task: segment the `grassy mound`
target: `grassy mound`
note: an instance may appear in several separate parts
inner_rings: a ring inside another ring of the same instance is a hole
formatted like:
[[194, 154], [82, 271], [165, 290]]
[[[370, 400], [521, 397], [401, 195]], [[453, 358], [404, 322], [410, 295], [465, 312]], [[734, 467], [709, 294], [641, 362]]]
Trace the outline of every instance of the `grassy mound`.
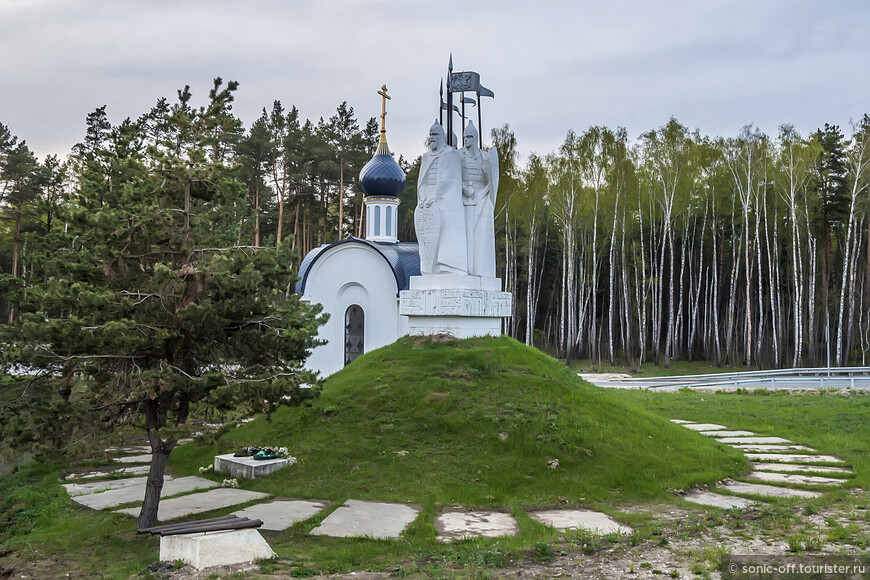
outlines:
[[711, 482], [741, 472], [747, 464], [738, 452], [701, 437], [634, 406], [618, 401], [612, 392], [589, 385], [552, 358], [508, 338], [469, 339], [461, 341], [409, 337], [363, 356], [327, 380], [321, 397], [307, 407], [282, 409], [268, 421], [262, 418], [227, 432], [215, 445], [187, 445], [176, 450], [170, 460], [176, 471], [193, 471], [195, 465], [208, 465], [214, 453], [225, 453], [251, 444], [286, 446], [299, 460], [299, 465], [248, 483], [245, 487], [287, 497], [341, 500], [349, 497], [387, 501], [497, 507], [616, 502], [661, 496], [671, 489]]

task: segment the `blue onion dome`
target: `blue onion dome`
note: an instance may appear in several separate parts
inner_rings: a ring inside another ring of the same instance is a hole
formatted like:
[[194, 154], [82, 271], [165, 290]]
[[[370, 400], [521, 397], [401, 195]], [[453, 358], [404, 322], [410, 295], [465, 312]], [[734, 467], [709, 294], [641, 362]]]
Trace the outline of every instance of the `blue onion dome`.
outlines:
[[359, 175], [359, 186], [366, 197], [397, 197], [405, 185], [405, 174], [393, 157], [388, 147], [384, 130], [382, 129], [379, 145], [374, 156], [362, 169]]

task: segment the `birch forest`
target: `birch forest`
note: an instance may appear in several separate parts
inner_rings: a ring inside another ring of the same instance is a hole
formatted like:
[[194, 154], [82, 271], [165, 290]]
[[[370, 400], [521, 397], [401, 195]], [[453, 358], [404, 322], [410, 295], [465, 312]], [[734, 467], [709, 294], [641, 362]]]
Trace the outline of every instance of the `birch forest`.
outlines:
[[[771, 136], [750, 125], [731, 137], [709, 137], [673, 119], [632, 139], [624, 129], [593, 126], [579, 132], [568, 131], [559, 148], [547, 154], [523, 154], [508, 124], [491, 131], [491, 142], [499, 150], [501, 172], [496, 215], [498, 274], [514, 297], [512, 317], [504, 323], [506, 334], [560, 357], [636, 367], [649, 360], [666, 367], [672, 360], [705, 360], [715, 364], [755, 368], [866, 365], [870, 354], [870, 191], [870, 116], [843, 128], [829, 124], [805, 136], [786, 124]], [[219, 107], [204, 156], [225, 164], [229, 175], [247, 188], [247, 208], [239, 208], [240, 246], [289, 245], [298, 260], [314, 247], [364, 232], [364, 205], [355, 178], [374, 151], [378, 129], [374, 119], [358, 122], [352, 107], [342, 102], [329, 119], [305, 120], [300, 111], [276, 101], [247, 127], [232, 113], [233, 82], [226, 86], [217, 78], [207, 107]], [[28, 279], [28, 248], [48, 232], [65, 226], [53, 217], [65, 201], [81, 193], [82, 183], [99, 183], [92, 172], [102, 170], [104, 187], [111, 187], [118, 169], [131, 160], [174, 154], [168, 144], [191, 97], [185, 89], [174, 103], [164, 98], [138, 118], [112, 125], [104, 106], [87, 116], [83, 139], [64, 160], [52, 155], [40, 161], [12, 129], [0, 123], [0, 322], [16, 324], [18, 303], [26, 299]], [[397, 156], [408, 177], [400, 208], [399, 240], [414, 241], [413, 218], [419, 161]]]
[[498, 213], [502, 276], [515, 298], [515, 312], [505, 331], [517, 339], [557, 352], [561, 357], [638, 366], [647, 360], [666, 366], [673, 360], [706, 360], [715, 364], [755, 368], [866, 365], [870, 348], [870, 233], [868, 229], [870, 141], [870, 119], [866, 115], [846, 131], [829, 124], [806, 136], [785, 124], [774, 137], [748, 125], [737, 136], [710, 138], [673, 120], [630, 141], [624, 130], [593, 126], [578, 134], [570, 130], [559, 149], [545, 156], [530, 155], [524, 167], [518, 167], [516, 142], [507, 126], [492, 132], [504, 169]]

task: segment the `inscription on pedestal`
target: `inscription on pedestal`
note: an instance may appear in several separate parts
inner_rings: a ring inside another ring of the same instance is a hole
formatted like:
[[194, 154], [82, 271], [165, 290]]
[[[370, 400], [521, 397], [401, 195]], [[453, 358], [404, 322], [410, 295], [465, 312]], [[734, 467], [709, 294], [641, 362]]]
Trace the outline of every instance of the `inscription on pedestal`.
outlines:
[[510, 316], [511, 294], [504, 292], [491, 292], [479, 290], [454, 290], [435, 289], [431, 290], [405, 290], [400, 293], [400, 314], [407, 316], [436, 316], [505, 317]]

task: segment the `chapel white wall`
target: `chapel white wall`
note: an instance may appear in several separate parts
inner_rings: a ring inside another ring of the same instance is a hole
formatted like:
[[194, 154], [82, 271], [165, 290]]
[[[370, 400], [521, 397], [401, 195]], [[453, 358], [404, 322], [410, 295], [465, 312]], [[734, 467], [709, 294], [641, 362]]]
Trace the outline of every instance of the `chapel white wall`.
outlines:
[[364, 353], [395, 342], [401, 336], [408, 334], [408, 317], [398, 315], [398, 289], [393, 271], [383, 256], [365, 243], [345, 243], [325, 249], [314, 262], [309, 270], [302, 299], [323, 306], [324, 311], [330, 313], [330, 319], [319, 330], [317, 337], [328, 342], [314, 349], [305, 364], [309, 369], [320, 372], [323, 377], [331, 375], [344, 367], [344, 319], [347, 308], [354, 304], [360, 305], [365, 313], [364, 332]]

